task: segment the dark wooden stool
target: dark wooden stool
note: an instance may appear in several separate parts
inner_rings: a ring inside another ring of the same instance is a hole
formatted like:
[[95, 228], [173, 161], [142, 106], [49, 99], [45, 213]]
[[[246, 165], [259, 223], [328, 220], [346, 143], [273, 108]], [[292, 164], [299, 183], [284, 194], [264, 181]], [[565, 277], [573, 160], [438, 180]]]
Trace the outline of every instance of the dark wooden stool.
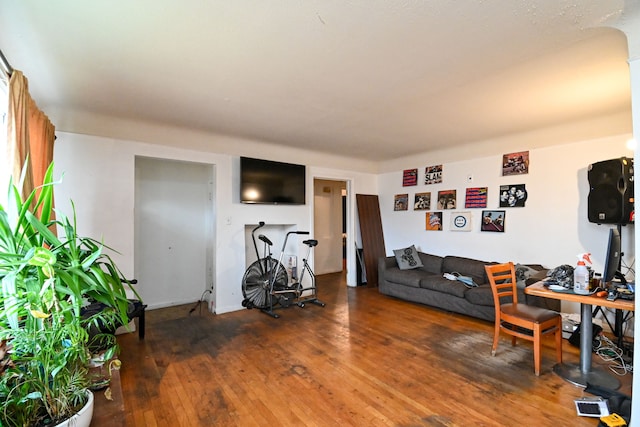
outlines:
[[142, 340], [145, 338], [145, 313], [147, 305], [143, 304], [140, 300], [129, 300], [129, 305], [128, 316], [130, 320], [132, 320], [137, 317], [138, 319], [138, 331], [139, 339]]
[[[138, 317], [138, 331], [139, 339], [143, 340], [145, 336], [145, 313], [147, 305], [143, 304], [140, 300], [134, 299], [129, 299], [127, 314], [130, 321]], [[90, 304], [82, 309], [82, 317], [87, 318], [100, 312], [107, 307], [105, 304], [99, 302], [95, 302]], [[115, 334], [115, 328], [101, 328], [100, 333], [106, 333]], [[124, 325], [117, 324], [116, 328]]]

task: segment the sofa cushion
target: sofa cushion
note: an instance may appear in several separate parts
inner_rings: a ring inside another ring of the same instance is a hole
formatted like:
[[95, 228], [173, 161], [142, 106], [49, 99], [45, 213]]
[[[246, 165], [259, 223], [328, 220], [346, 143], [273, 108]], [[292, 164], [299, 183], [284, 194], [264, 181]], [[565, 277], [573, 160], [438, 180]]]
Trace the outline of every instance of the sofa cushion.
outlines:
[[400, 284], [417, 288], [420, 287], [420, 281], [426, 277], [430, 277], [429, 274], [424, 272], [419, 269], [401, 270], [397, 267], [392, 267], [386, 269], [384, 273], [384, 279], [389, 282]]
[[462, 275], [471, 277], [475, 283], [479, 285], [489, 283], [486, 274], [485, 267], [488, 263], [478, 260], [454, 256], [447, 256], [443, 258], [442, 269], [442, 273], [452, 273], [456, 272]]
[[422, 262], [414, 245], [412, 245], [406, 248], [393, 250], [398, 266], [401, 270], [405, 270], [418, 268], [423, 266]]
[[473, 288], [468, 289], [464, 296], [466, 300], [475, 305], [490, 306], [494, 306], [493, 294], [490, 284], [486, 284]]
[[420, 287], [422, 288], [440, 292], [453, 295], [457, 297], [464, 298], [466, 292], [469, 288], [463, 283], [457, 280], [453, 281], [440, 276], [434, 275], [430, 277], [424, 277], [420, 282]]
[[423, 266], [421, 269], [423, 271], [434, 274], [438, 276], [442, 274], [442, 267], [443, 257], [435, 255], [423, 253], [424, 252], [417, 252], [422, 262]]

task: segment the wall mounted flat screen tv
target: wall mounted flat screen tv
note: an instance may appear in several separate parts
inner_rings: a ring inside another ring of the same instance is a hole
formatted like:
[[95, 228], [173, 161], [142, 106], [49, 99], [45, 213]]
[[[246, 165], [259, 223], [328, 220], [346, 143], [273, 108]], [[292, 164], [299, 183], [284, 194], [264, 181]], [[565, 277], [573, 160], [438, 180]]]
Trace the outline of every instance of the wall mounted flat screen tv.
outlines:
[[271, 204], [282, 204], [301, 205], [305, 204], [306, 166], [245, 157], [240, 157], [240, 199], [242, 203]]

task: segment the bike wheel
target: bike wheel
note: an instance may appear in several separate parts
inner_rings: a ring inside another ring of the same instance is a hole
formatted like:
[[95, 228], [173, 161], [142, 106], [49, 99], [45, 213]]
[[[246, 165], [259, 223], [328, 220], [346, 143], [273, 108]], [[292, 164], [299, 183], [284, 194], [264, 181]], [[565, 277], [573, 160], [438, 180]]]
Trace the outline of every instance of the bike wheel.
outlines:
[[284, 266], [275, 259], [271, 258], [264, 258], [252, 263], [246, 271], [242, 280], [242, 291], [245, 299], [243, 303], [247, 308], [268, 308], [270, 305], [270, 280], [278, 265], [274, 286], [275, 290], [283, 289], [287, 286], [288, 280], [288, 276]]

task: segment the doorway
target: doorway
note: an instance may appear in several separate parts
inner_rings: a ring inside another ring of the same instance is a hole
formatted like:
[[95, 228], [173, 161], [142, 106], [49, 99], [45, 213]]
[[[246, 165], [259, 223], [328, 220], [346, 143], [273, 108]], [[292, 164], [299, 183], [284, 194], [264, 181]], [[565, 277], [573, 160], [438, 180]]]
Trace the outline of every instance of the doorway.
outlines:
[[319, 179], [314, 179], [314, 236], [318, 241], [318, 245], [314, 250], [314, 269], [316, 274], [325, 274], [346, 271], [346, 266], [347, 200], [347, 182], [339, 180]]
[[213, 165], [163, 159], [136, 157], [135, 161], [134, 268], [138, 284], [136, 288], [149, 308], [157, 308], [189, 303], [200, 300], [206, 290], [213, 290], [213, 243], [214, 239], [213, 208]]

